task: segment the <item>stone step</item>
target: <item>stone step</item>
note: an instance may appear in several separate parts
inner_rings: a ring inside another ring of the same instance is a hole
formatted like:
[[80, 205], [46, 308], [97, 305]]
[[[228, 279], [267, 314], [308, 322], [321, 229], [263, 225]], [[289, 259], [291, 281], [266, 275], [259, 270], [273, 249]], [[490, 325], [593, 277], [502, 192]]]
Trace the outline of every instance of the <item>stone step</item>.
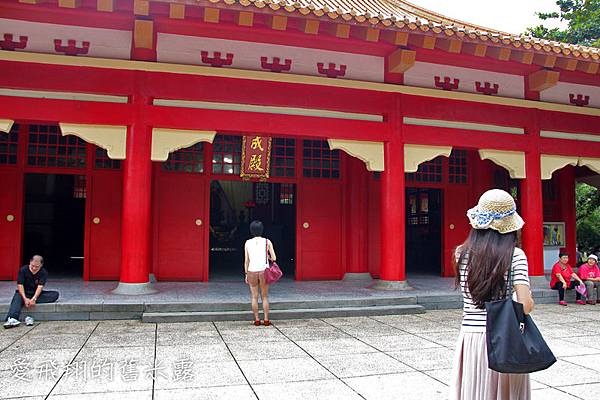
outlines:
[[[420, 314], [425, 312], [425, 307], [414, 304], [408, 305], [390, 305], [343, 307], [332, 307], [281, 309], [272, 309], [270, 313], [270, 318], [274, 320], [279, 319], [292, 319], [363, 316], [386, 315]], [[143, 312], [141, 321], [149, 323], [182, 322], [232, 321], [241, 320], [250, 320], [252, 317], [250, 311], [190, 311], [168, 312]]]
[[[369, 307], [399, 305], [413, 305], [417, 303], [417, 298], [414, 296], [402, 296], [400, 297], [376, 298], [332, 299], [330, 300], [318, 300], [271, 302], [270, 304], [271, 310], [308, 309], [333, 308], [354, 307]], [[186, 303], [145, 303], [144, 308], [144, 312], [213, 312], [236, 311], [247, 311], [252, 309], [249, 300], [245, 302], [213, 303], [190, 302]]]

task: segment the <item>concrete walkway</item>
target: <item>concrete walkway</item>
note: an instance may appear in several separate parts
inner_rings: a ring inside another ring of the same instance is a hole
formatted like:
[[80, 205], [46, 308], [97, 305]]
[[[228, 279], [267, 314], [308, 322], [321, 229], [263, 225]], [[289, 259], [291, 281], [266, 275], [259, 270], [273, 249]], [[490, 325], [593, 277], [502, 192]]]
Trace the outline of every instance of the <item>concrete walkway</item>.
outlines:
[[[274, 321], [271, 327], [255, 327], [246, 322], [233, 322], [162, 324], [144, 324], [138, 321], [98, 321], [42, 322], [34, 326], [0, 330], [0, 398], [84, 400], [245, 399], [404, 399], [419, 400], [446, 399], [451, 362], [461, 319], [460, 310], [445, 310], [416, 315]], [[576, 306], [540, 305], [533, 315], [559, 361], [549, 369], [532, 375], [533, 400], [597, 400], [600, 395], [600, 306]]]

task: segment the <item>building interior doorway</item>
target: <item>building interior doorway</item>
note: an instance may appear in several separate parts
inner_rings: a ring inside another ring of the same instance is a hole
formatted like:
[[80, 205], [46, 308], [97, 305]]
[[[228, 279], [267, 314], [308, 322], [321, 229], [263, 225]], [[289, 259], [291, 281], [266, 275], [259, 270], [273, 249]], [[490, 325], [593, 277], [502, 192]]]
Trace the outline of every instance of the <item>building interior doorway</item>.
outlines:
[[249, 182], [233, 180], [212, 180], [210, 188], [209, 266], [209, 280], [238, 280], [243, 276], [244, 248], [245, 241], [250, 238], [249, 226], [251, 221], [260, 220], [264, 225], [264, 236], [271, 240], [277, 253], [278, 263], [284, 272], [284, 276], [293, 277], [295, 272], [296, 231], [295, 233], [296, 203], [295, 184], [260, 182]]
[[53, 277], [75, 277], [79, 278], [83, 277], [84, 235], [86, 195], [86, 179], [85, 175], [35, 174], [25, 174], [24, 220], [23, 239], [23, 262], [27, 263], [32, 254], [41, 254], [44, 258], [46, 268]]
[[407, 272], [419, 275], [441, 275], [442, 265], [442, 189], [436, 189], [406, 188], [406, 268]]

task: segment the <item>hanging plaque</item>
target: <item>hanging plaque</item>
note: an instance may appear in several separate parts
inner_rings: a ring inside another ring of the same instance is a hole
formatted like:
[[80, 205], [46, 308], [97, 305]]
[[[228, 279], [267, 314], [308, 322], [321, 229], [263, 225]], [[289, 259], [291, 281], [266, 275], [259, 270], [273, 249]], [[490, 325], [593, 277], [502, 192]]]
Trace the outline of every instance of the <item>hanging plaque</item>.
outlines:
[[250, 179], [252, 178], [265, 180], [269, 178], [270, 166], [271, 142], [271, 137], [256, 136], [252, 136], [244, 136], [242, 142], [242, 155], [240, 176], [245, 179]]

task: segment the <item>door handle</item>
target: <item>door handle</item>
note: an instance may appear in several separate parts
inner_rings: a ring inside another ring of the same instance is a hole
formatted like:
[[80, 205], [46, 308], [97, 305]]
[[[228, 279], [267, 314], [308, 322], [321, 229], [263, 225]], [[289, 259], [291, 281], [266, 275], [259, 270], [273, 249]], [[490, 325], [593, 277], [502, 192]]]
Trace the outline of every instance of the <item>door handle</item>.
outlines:
[[97, 225], [97, 224], [101, 223], [99, 222], [101, 221], [99, 217], [94, 217], [92, 220], [93, 223]]
[[304, 222], [303, 225], [302, 225], [304, 229], [308, 229], [310, 225], [309, 224], [308, 222]]
[[197, 219], [196, 218], [195, 223], [197, 226], [201, 226], [203, 222], [201, 219]]
[[14, 215], [10, 214], [9, 213], [6, 217], [6, 220], [9, 222], [13, 222], [15, 219]]

